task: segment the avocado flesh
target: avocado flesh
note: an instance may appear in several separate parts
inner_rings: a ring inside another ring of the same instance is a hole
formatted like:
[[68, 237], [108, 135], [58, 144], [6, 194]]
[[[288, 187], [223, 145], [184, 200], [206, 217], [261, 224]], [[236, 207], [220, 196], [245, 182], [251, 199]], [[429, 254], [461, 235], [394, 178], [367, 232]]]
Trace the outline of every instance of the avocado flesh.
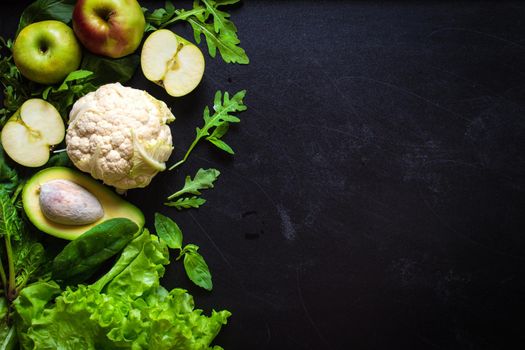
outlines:
[[[142, 212], [135, 206], [124, 200], [108, 188], [91, 178], [71, 169], [63, 167], [52, 167], [40, 171], [30, 178], [24, 187], [22, 194], [23, 205], [25, 213], [34, 226], [46, 233], [56, 237], [68, 240], [73, 240], [94, 226], [102, 222], [112, 218], [127, 218], [133, 221], [141, 228], [144, 226], [145, 220]], [[67, 225], [56, 223], [45, 217], [40, 207], [39, 196], [40, 186], [49, 181], [59, 179], [71, 181], [83, 187], [95, 196], [102, 205], [104, 212], [104, 216], [94, 223], [79, 226]]]

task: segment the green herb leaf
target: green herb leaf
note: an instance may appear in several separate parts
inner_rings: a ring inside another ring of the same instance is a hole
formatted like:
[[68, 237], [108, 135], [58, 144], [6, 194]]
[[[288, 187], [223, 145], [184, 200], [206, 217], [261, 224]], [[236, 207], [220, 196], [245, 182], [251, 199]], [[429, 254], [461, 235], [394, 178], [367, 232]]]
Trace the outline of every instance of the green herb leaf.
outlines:
[[18, 215], [17, 210], [11, 199], [8, 192], [4, 188], [0, 188], [0, 238], [5, 236], [7, 240], [12, 239], [16, 240], [20, 240], [20, 236], [23, 223], [22, 222]]
[[16, 274], [15, 283], [18, 290], [19, 290], [35, 279], [39, 272], [47, 261], [47, 257], [43, 245], [29, 236], [29, 232], [23, 231], [20, 241], [14, 241], [13, 250], [15, 259], [14, 263]]
[[10, 193], [18, 186], [19, 182], [19, 178], [17, 172], [11, 167], [7, 163], [5, 157], [5, 153], [1, 144], [0, 145], [0, 187], [4, 189]]
[[159, 213], [155, 213], [155, 229], [158, 236], [166, 243], [169, 248], [174, 249], [181, 249], [183, 237], [182, 232], [179, 227], [174, 221], [167, 217]]
[[95, 226], [65, 246], [63, 250], [53, 259], [52, 272], [54, 279], [78, 283], [83, 281], [91, 276], [101, 264], [122, 250], [128, 244], [139, 229], [137, 225], [131, 220], [124, 218], [114, 218]]
[[218, 49], [223, 60], [227, 63], [249, 64], [249, 59], [244, 50], [239, 46], [240, 41], [237, 35], [237, 28], [231, 20], [229, 14], [219, 9], [220, 7], [237, 3], [240, 0], [195, 0], [192, 10], [176, 9], [170, 1], [166, 2], [165, 8], [157, 9], [150, 13], [146, 11], [145, 17], [147, 22], [146, 31], [154, 30], [159, 28], [163, 28], [177, 21], [187, 21], [191, 26], [194, 32], [194, 38], [198, 45], [201, 41], [201, 36], [204, 35], [208, 47], [208, 51], [211, 57], [215, 57]]
[[17, 33], [26, 26], [32, 23], [45, 20], [57, 20], [67, 24], [71, 21], [72, 15], [76, 0], [38, 0], [29, 5], [24, 11], [21, 16]]
[[232, 155], [235, 153], [231, 147], [223, 141], [214, 137], [207, 137], [206, 139], [216, 146], [220, 149], [221, 149]]
[[174, 207], [178, 210], [193, 208], [198, 208], [205, 203], [206, 203], [206, 200], [200, 197], [193, 196], [191, 197], [184, 197], [177, 200], [164, 203], [165, 205], [170, 207]]
[[168, 201], [174, 198], [188, 193], [196, 195], [200, 195], [201, 194], [200, 190], [205, 189], [213, 188], [215, 186], [213, 184], [221, 173], [216, 169], [206, 169], [199, 168], [193, 180], [189, 175], [185, 179], [185, 183], [183, 188], [168, 197]]
[[49, 160], [46, 164], [45, 167], [74, 167], [72, 162], [69, 157], [66, 151], [62, 151], [52, 155]]
[[184, 257], [184, 267], [187, 275], [192, 282], [201, 287], [211, 292], [213, 286], [211, 274], [207, 265], [204, 259], [197, 251], [198, 247], [195, 249], [186, 250]]
[[94, 84], [99, 85], [116, 82], [124, 83], [131, 79], [138, 67], [140, 62], [140, 56], [137, 54], [133, 54], [117, 59], [113, 59], [99, 56], [85, 52], [82, 60], [81, 67], [84, 70], [94, 72], [95, 76], [93, 80]]
[[243, 102], [246, 92], [246, 90], [238, 91], [231, 99], [227, 91], [223, 96], [221, 91], [217, 91], [215, 95], [213, 109], [215, 113], [211, 115], [208, 107], [206, 107], [203, 114], [204, 124], [203, 128], [196, 128], [196, 138], [190, 146], [182, 160], [179, 161], [169, 168], [171, 170], [177, 167], [186, 161], [189, 155], [201, 138], [205, 138], [219, 148], [229, 153], [233, 154], [233, 150], [225, 142], [218, 142], [219, 139], [222, 138], [229, 128], [229, 123], [237, 123], [241, 120], [231, 113], [246, 111], [247, 107]]
[[41, 97], [55, 106], [65, 121], [69, 119], [68, 113], [71, 107], [77, 99], [92, 91], [96, 90], [97, 86], [92, 83], [94, 76], [93, 72], [85, 70], [78, 70], [68, 74], [68, 75], [59, 86], [47, 86], [42, 92], [36, 91], [33, 95], [38, 97], [41, 93]]

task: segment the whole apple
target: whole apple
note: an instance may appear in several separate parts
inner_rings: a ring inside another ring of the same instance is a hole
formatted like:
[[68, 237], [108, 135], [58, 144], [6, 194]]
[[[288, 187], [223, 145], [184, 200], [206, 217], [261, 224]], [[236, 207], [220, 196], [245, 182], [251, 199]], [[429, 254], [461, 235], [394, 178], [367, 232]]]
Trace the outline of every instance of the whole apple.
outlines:
[[77, 40], [72, 29], [62, 22], [54, 20], [48, 20], [31, 24], [22, 29], [15, 41], [13, 48], [13, 57], [15, 64], [23, 76], [38, 83], [45, 84], [53, 84], [61, 81], [71, 72], [77, 69], [81, 63], [82, 51], [80, 45]]
[[79, 0], [74, 8], [73, 17], [73, 29], [78, 38], [85, 47], [93, 53], [114, 58], [122, 57], [132, 53], [138, 48], [142, 39], [145, 27], [145, 18], [141, 7], [136, 0]]

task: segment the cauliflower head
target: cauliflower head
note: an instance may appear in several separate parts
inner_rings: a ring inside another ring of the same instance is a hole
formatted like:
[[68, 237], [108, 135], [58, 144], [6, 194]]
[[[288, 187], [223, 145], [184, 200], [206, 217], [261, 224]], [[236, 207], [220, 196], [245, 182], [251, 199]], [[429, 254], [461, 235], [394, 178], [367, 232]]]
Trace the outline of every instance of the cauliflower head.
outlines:
[[102, 85], [96, 91], [89, 93], [75, 102], [70, 113], [69, 124], [66, 135], [67, 153], [76, 167], [122, 192], [128, 189], [147, 186], [158, 172], [165, 170], [167, 161], [173, 149], [171, 132], [168, 123], [176, 119], [165, 103], [156, 99], [144, 91], [123, 86], [119, 83]]

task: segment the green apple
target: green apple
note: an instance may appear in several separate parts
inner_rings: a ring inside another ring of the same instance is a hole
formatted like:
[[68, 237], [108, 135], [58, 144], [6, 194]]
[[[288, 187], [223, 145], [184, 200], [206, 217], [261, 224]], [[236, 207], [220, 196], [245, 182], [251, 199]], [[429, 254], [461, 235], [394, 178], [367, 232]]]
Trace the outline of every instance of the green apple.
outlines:
[[203, 54], [198, 47], [181, 37], [166, 29], [162, 29], [154, 32], [147, 38], [143, 46], [141, 54], [141, 66], [145, 77], [149, 80], [163, 87], [169, 95], [177, 97], [186, 95], [196, 88], [202, 79], [205, 68], [205, 62]]
[[90, 51], [96, 54], [116, 58], [122, 57], [131, 54], [137, 49], [141, 42], [145, 27], [145, 18], [141, 7], [136, 0], [78, 0], [73, 12], [73, 28], [77, 36], [83, 45]]
[[62, 22], [54, 20], [48, 20], [31, 24], [22, 29], [15, 41], [13, 48], [13, 59], [21, 74], [30, 80], [43, 84], [53, 84], [61, 81], [71, 72], [75, 70], [79, 67], [82, 55], [81, 48], [71, 28]]
[[49, 159], [51, 147], [60, 143], [64, 139], [65, 131], [65, 127], [62, 119], [59, 113], [53, 105], [41, 99], [30, 99], [23, 103], [19, 110], [8, 120], [1, 132], [1, 143], [6, 153], [16, 162], [24, 166], [31, 167], [38, 167], [44, 165]]

